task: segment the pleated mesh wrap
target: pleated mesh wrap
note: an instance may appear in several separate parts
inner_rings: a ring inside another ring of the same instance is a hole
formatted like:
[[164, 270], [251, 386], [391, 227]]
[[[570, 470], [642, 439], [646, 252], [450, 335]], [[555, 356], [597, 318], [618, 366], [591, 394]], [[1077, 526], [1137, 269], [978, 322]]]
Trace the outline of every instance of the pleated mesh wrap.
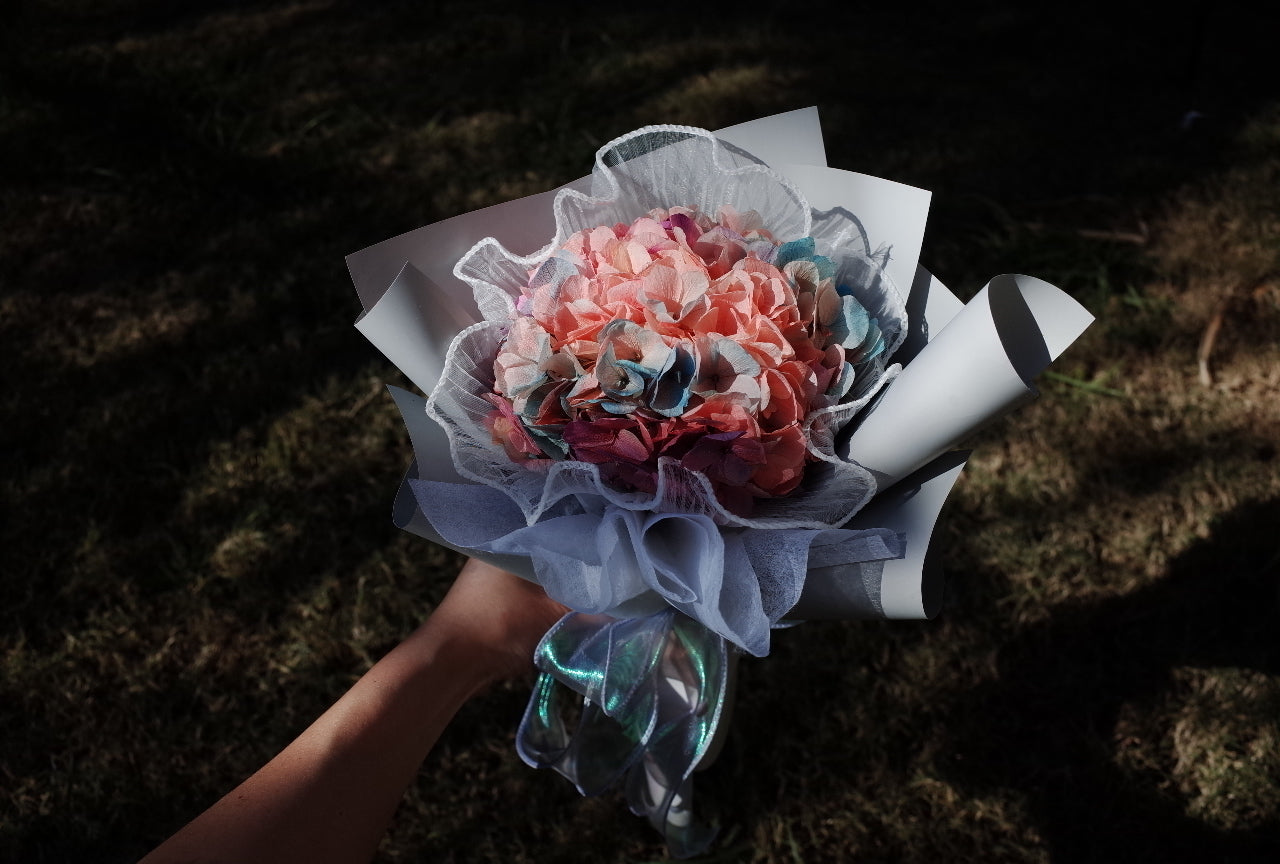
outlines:
[[[449, 349], [443, 374], [428, 403], [428, 412], [449, 434], [456, 468], [466, 477], [503, 490], [519, 505], [531, 525], [566, 498], [595, 496], [624, 509], [702, 514], [722, 525], [764, 528], [822, 528], [842, 525], [875, 494], [875, 482], [868, 470], [834, 455], [835, 435], [899, 370], [885, 364], [906, 336], [906, 304], [883, 270], [888, 252], [870, 249], [863, 227], [847, 209], [814, 212], [794, 185], [751, 156], [716, 139], [710, 132], [689, 127], [662, 126], [641, 129], [606, 145], [597, 154], [590, 195], [563, 189], [554, 200], [556, 235], [545, 248], [525, 257], [509, 252], [493, 237], [482, 239], [457, 264], [453, 273], [469, 284], [484, 321], [460, 333]], [[837, 264], [836, 284], [849, 287], [885, 335], [886, 350], [859, 368], [857, 380], [844, 403], [812, 412], [804, 422], [810, 451], [818, 460], [808, 465], [802, 485], [786, 498], [758, 498], [749, 517], [732, 514], [718, 503], [708, 479], [670, 459], [660, 459], [656, 492], [622, 492], [602, 482], [597, 466], [586, 462], [537, 460], [516, 465], [491, 438], [484, 421], [495, 410], [485, 396], [494, 391], [493, 362], [531, 273], [578, 231], [629, 223], [653, 209], [687, 206], [712, 215], [725, 206], [759, 213], [767, 230], [781, 242], [813, 236], [819, 253]]]

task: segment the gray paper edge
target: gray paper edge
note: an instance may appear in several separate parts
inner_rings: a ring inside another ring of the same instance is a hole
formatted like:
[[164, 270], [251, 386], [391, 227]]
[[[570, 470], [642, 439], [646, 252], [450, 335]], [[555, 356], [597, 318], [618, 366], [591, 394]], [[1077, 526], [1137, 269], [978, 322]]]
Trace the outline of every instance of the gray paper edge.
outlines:
[[[943, 577], [938, 550], [934, 548], [933, 535], [939, 515], [969, 456], [969, 451], [953, 451], [942, 456], [877, 497], [843, 527], [854, 529], [887, 528], [906, 535], [906, 554], [900, 559], [816, 570], [809, 574], [799, 601], [787, 614], [786, 619], [813, 620], [839, 620], [880, 617], [891, 620], [920, 620], [934, 617], [941, 608]], [[862, 597], [867, 579], [879, 568], [879, 615], [868, 611]]]

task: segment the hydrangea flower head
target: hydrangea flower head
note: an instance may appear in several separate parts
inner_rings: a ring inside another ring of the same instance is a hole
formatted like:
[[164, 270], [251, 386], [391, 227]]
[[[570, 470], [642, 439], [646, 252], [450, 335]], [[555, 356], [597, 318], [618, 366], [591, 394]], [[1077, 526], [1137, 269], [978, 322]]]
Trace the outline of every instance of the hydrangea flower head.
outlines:
[[609, 144], [598, 153], [591, 194], [566, 189], [555, 198], [556, 237], [533, 256], [517, 256], [487, 237], [462, 258], [454, 272], [470, 284], [485, 321], [460, 334], [428, 409], [448, 430], [460, 472], [511, 494], [532, 524], [551, 509], [596, 496], [624, 509], [700, 513], [723, 525], [817, 527], [843, 524], [875, 491], [870, 472], [833, 454], [834, 435], [893, 373], [885, 363], [905, 333], [905, 308], [856, 221], [843, 212], [814, 212], [793, 185], [752, 157], [728, 147], [707, 132], [683, 127], [650, 127]]

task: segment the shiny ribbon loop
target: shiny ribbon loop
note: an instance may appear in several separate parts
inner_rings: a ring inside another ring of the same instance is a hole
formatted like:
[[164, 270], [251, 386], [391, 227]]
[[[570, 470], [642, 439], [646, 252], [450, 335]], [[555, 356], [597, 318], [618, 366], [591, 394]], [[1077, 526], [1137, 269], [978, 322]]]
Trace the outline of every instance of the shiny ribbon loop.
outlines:
[[[631, 809], [663, 833], [673, 856], [684, 858], [703, 852], [714, 838], [716, 830], [695, 820], [691, 814], [692, 773], [712, 745], [725, 701], [729, 665], [727, 640], [690, 618], [672, 609], [641, 618], [615, 619], [601, 615], [569, 613], [544, 636], [535, 653], [535, 662], [541, 671], [516, 737], [520, 757], [533, 767], [551, 767], [571, 781], [583, 795], [596, 795], [621, 781]], [[575, 693], [583, 699], [576, 730], [570, 734], [563, 715]]]

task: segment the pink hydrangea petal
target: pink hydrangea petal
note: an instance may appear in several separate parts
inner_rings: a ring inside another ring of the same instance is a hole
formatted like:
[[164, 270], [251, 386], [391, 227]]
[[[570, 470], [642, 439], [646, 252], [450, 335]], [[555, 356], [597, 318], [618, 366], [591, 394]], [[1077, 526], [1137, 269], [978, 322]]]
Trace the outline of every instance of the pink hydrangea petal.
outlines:
[[535, 385], [545, 376], [540, 366], [551, 356], [551, 336], [532, 318], [518, 318], [513, 324], [494, 362], [495, 383], [498, 391], [508, 396], [513, 396]]
[[765, 371], [762, 377], [769, 396], [768, 400], [762, 408], [760, 418], [763, 425], [772, 430], [798, 423], [806, 414], [807, 400], [803, 400], [795, 384], [780, 370], [773, 369]]
[[570, 446], [575, 458], [594, 463], [621, 461], [633, 464], [644, 464], [652, 454], [652, 442], [643, 424], [630, 418], [612, 418], [591, 422], [575, 419], [564, 428], [564, 439]]
[[672, 242], [669, 234], [658, 221], [649, 217], [642, 217], [634, 222], [629, 228], [626, 236], [640, 244], [651, 251], [656, 247], [663, 247]]
[[485, 418], [485, 424], [494, 442], [502, 445], [507, 456], [514, 462], [523, 463], [533, 459], [545, 458], [545, 455], [515, 413], [511, 403], [496, 394], [487, 394], [488, 401], [495, 406], [496, 411]]
[[808, 454], [805, 437], [798, 424], [793, 424], [761, 436], [760, 442], [765, 454], [765, 463], [757, 468], [750, 481], [767, 495], [778, 497], [788, 494], [796, 488], [802, 480]]
[[651, 256], [645, 244], [633, 239], [619, 240], [615, 239], [611, 244], [608, 250], [609, 258], [612, 267], [619, 272], [630, 274], [639, 274], [647, 267], [651, 260]]

